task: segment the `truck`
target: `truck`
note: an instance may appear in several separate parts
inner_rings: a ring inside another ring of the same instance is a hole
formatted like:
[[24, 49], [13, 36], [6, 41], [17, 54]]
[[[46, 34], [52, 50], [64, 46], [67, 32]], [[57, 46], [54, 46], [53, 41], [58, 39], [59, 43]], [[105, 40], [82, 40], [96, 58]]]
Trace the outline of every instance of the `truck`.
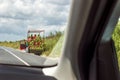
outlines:
[[45, 45], [46, 47], [45, 42], [45, 36], [44, 38], [45, 31], [43, 30], [28, 30], [27, 35], [27, 40], [24, 40], [24, 42], [21, 42], [20, 45], [20, 49], [25, 49], [27, 53], [33, 53], [37, 55], [41, 55], [44, 50], [45, 52]]

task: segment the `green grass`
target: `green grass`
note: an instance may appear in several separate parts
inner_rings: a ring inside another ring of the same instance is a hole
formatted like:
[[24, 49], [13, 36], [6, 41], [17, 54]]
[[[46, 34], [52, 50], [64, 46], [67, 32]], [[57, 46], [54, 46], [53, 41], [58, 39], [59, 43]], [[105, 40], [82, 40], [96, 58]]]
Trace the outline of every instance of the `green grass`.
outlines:
[[46, 38], [45, 42], [46, 46], [46, 50], [41, 54], [44, 55], [48, 56], [51, 52], [53, 48], [54, 48], [60, 37], [61, 36], [53, 36], [55, 37], [47, 38]]
[[19, 41], [12, 42], [10, 41], [11, 42], [3, 41], [5, 42], [0, 42], [0, 46], [2, 46], [11, 47], [15, 49], [19, 49], [19, 44], [20, 46]]
[[46, 40], [46, 45], [48, 49], [48, 51], [47, 49], [44, 53], [43, 51], [43, 55], [46, 55], [50, 57], [59, 57], [62, 51], [62, 47], [64, 39], [64, 35], [63, 35], [59, 37], [56, 37], [49, 39]]

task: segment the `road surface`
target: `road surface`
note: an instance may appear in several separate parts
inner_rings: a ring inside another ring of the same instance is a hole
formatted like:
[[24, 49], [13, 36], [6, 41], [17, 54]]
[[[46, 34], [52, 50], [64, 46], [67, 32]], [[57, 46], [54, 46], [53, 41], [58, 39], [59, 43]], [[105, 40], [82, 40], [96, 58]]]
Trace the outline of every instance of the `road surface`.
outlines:
[[6, 47], [4, 47], [0, 46], [0, 64], [7, 64], [14, 65], [29, 66], [33, 66], [44, 67], [55, 66], [57, 64], [57, 60], [53, 60], [45, 57], [41, 57], [33, 54], [31, 53], [32, 54], [28, 53], [22, 52], [21, 51]]

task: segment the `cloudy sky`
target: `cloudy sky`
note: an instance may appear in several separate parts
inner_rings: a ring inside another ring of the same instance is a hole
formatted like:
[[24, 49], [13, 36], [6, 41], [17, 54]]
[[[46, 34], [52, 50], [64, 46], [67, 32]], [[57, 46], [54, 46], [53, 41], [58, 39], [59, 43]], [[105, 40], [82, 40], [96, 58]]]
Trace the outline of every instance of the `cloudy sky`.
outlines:
[[30, 29], [44, 29], [46, 34], [46, 36], [49, 32], [58, 30], [63, 31], [66, 26], [67, 22], [67, 19], [70, 7], [70, 0], [0, 0], [0, 41], [5, 41], [3, 40], [12, 41], [24, 39], [26, 38], [27, 30]]

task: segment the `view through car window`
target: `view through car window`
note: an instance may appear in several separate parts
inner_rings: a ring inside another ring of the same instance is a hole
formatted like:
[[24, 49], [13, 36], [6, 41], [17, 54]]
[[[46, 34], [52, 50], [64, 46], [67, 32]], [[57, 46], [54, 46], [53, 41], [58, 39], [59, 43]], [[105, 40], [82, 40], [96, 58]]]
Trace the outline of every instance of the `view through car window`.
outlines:
[[70, 0], [60, 0], [62, 1], [54, 0], [0, 0], [0, 55], [1, 55], [0, 59], [0, 63], [11, 64], [18, 64], [22, 65], [25, 64], [29, 66], [32, 64], [35, 65], [37, 65], [37, 63], [33, 64], [33, 63], [38, 61], [39, 63], [39, 56], [49, 56], [54, 58], [58, 58], [60, 56], [61, 52], [62, 45], [64, 40], [64, 32], [67, 25], [68, 16], [69, 14], [70, 4]]
[[119, 19], [116, 26], [112, 35], [112, 38], [114, 42], [117, 55], [118, 62], [119, 68], [120, 71], [120, 19]]

